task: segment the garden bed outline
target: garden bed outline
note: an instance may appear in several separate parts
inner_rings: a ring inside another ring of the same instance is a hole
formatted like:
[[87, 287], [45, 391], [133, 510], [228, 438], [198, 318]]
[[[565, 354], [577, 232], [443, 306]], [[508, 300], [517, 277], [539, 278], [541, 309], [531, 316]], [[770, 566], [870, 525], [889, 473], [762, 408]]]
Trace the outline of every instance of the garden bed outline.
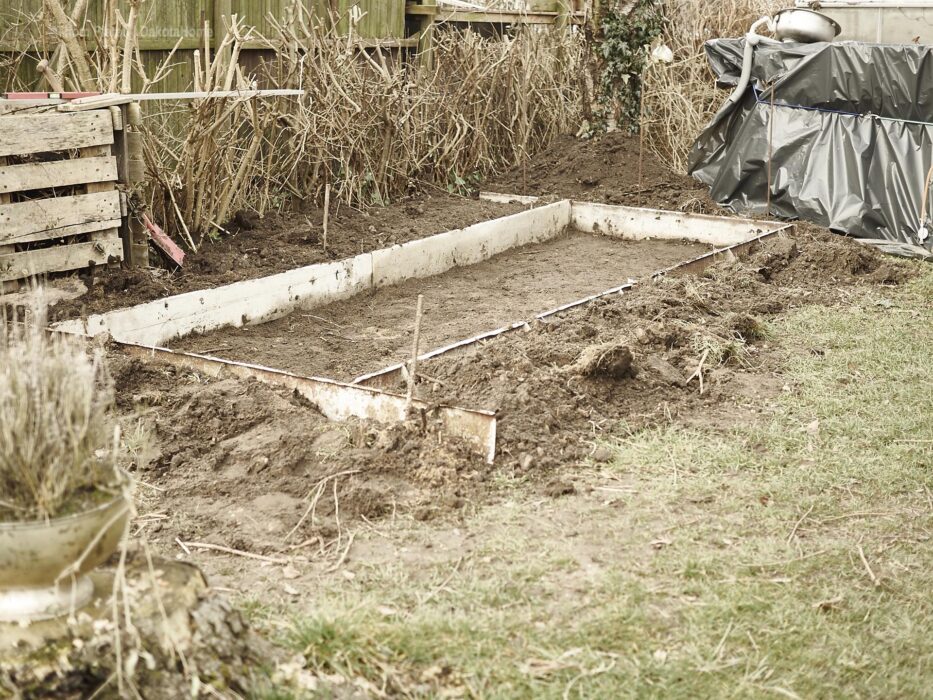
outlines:
[[[630, 240], [659, 239], [693, 241], [717, 246], [712, 252], [650, 275], [654, 278], [679, 271], [700, 271], [723, 255], [740, 254], [765, 238], [794, 229], [792, 224], [581, 202], [566, 199], [515, 214], [338, 261], [307, 266], [279, 274], [188, 293], [88, 317], [54, 324], [52, 330], [91, 338], [106, 334], [132, 356], [157, 360], [214, 376], [251, 378], [295, 391], [316, 405], [329, 420], [340, 421], [353, 417], [388, 423], [405, 421], [409, 406], [407, 397], [376, 387], [393, 385], [401, 375], [403, 365], [395, 365], [347, 384], [320, 377], [306, 377], [272, 368], [210, 356], [168, 350], [164, 344], [190, 334], [263, 323], [282, 317], [298, 309], [308, 309], [409, 280], [434, 276], [458, 267], [466, 267], [520, 246], [552, 240], [569, 229]], [[449, 406], [433, 406], [416, 399], [409, 404], [427, 419], [438, 421], [445, 433], [471, 441], [491, 464], [495, 458], [497, 422], [496, 413]], [[520, 322], [423, 354], [422, 362], [530, 325], [530, 320]], [[536, 315], [533, 320], [541, 320], [610, 295], [623, 293], [638, 283], [630, 280], [624, 284]], [[524, 199], [514, 195], [500, 194], [504, 198]]]

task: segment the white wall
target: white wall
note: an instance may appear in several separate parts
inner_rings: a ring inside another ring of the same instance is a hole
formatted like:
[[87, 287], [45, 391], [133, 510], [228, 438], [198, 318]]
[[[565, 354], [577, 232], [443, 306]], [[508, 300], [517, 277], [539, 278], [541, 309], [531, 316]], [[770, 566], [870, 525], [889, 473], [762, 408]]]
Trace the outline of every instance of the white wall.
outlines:
[[[909, 0], [900, 2], [895, 0], [822, 0], [820, 12], [830, 16], [842, 26], [843, 30], [838, 40], [862, 41], [876, 43], [912, 43], [919, 36], [919, 43], [933, 45], [933, 0]], [[806, 8], [810, 3], [806, 0], [796, 0], [796, 6]]]

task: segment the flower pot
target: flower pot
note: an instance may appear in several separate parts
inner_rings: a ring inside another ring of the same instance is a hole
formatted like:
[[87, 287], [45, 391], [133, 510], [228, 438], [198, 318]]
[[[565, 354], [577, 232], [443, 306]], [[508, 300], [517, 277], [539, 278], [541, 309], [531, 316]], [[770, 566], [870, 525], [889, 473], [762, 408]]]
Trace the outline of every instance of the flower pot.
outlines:
[[130, 503], [123, 496], [80, 514], [44, 521], [0, 523], [0, 622], [45, 620], [68, 614], [88, 603], [93, 595], [93, 585], [87, 574], [112, 555], [122, 539], [130, 512]]

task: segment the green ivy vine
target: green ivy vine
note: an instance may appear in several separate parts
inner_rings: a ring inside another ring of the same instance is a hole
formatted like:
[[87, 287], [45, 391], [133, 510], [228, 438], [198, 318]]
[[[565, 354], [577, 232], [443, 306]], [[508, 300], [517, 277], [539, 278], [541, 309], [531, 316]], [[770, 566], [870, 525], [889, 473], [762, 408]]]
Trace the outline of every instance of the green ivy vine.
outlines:
[[598, 32], [596, 38], [596, 53], [600, 62], [599, 81], [599, 101], [603, 119], [614, 118], [618, 125], [634, 131], [638, 128], [642, 87], [642, 77], [651, 44], [661, 35], [665, 21], [660, 3], [656, 0], [637, 0], [628, 12], [631, 3], [613, 3], [603, 9], [598, 21]]

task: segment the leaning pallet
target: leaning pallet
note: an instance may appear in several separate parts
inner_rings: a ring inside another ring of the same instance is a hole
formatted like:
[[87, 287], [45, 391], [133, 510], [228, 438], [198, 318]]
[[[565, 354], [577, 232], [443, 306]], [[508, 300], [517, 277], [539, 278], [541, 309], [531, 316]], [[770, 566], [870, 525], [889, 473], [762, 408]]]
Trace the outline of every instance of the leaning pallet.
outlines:
[[0, 116], [0, 282], [5, 290], [29, 277], [119, 262], [125, 256], [120, 231], [125, 213], [124, 199], [117, 188], [118, 176], [117, 158], [113, 154], [115, 127], [122, 128], [119, 110], [103, 109], [77, 113], [31, 113]]

